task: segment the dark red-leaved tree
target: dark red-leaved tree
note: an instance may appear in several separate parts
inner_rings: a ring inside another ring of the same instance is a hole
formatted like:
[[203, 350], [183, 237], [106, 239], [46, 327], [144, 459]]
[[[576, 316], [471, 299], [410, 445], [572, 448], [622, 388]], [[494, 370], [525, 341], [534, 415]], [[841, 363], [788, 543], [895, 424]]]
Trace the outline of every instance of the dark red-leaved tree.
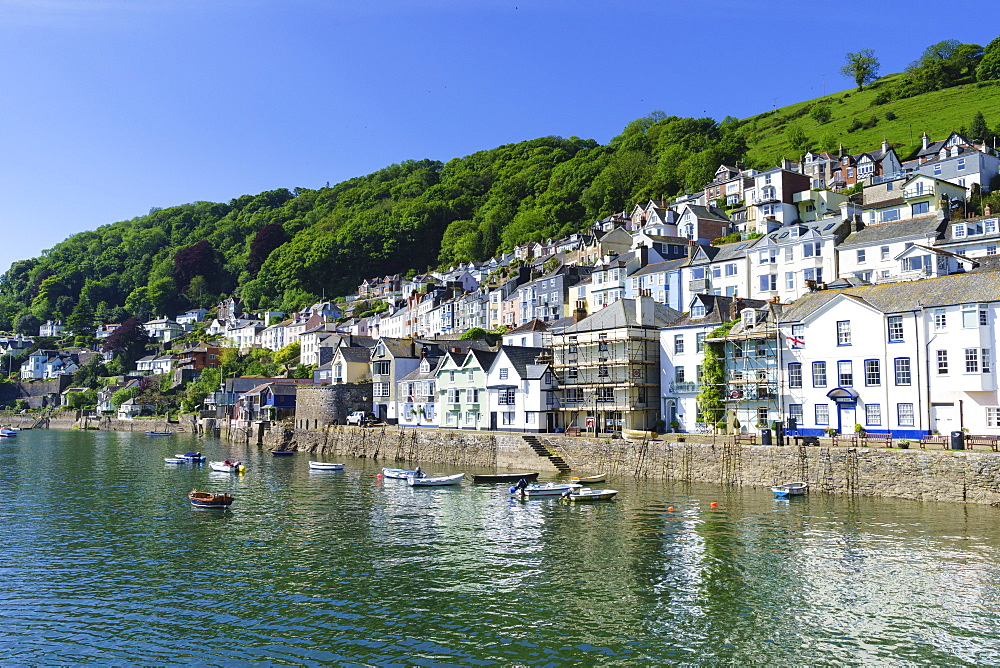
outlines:
[[179, 290], [185, 290], [195, 276], [203, 276], [210, 281], [216, 274], [216, 260], [213, 246], [208, 240], [202, 240], [190, 246], [181, 249], [174, 255], [174, 276]]
[[115, 355], [127, 363], [133, 362], [144, 354], [146, 346], [150, 340], [140, 319], [133, 316], [125, 321], [106, 338], [102, 347], [105, 352], [114, 351]]
[[267, 225], [258, 231], [251, 243], [248, 259], [248, 269], [252, 277], [256, 277], [263, 263], [273, 251], [286, 242], [288, 238], [282, 225], [277, 223]]

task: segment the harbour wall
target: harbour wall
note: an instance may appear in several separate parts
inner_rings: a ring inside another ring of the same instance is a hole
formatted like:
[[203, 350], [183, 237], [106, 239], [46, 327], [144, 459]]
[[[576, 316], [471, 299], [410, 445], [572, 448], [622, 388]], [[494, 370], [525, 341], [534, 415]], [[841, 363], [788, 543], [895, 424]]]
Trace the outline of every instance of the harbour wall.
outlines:
[[[577, 475], [605, 472], [611, 477], [630, 477], [760, 487], [801, 480], [809, 483], [811, 492], [898, 498], [925, 501], [965, 502], [1000, 506], [1000, 454], [994, 452], [846, 447], [829, 445], [765, 446], [737, 444], [721, 439], [654, 440], [638, 442], [549, 434], [535, 435], [552, 456], [561, 457]], [[452, 430], [400, 428], [359, 428], [339, 426], [316, 430], [273, 430], [263, 433], [262, 445], [287, 447], [331, 457], [339, 455], [383, 459], [388, 465], [437, 463], [491, 470], [530, 470], [555, 475], [559, 471], [549, 457], [539, 455], [521, 434]]]

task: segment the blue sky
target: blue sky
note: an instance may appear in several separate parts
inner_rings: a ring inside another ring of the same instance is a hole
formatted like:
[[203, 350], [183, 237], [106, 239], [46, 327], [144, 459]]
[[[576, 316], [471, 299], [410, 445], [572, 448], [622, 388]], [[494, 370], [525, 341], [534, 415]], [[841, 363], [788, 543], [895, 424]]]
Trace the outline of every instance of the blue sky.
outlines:
[[1000, 3], [959, 0], [944, 6], [922, 0], [838, 3], [642, 0], [619, 2], [579, 0], [0, 0], [0, 231], [0, 272], [16, 260], [34, 256], [71, 234], [146, 213], [149, 209], [200, 200], [219, 201], [281, 187], [321, 187], [407, 159], [446, 159], [544, 135], [579, 136], [605, 143], [631, 121], [656, 109], [680, 116], [742, 117], [851, 86], [838, 72], [848, 51], [874, 47], [884, 73], [901, 70], [929, 44], [949, 38], [984, 44], [1000, 34]]

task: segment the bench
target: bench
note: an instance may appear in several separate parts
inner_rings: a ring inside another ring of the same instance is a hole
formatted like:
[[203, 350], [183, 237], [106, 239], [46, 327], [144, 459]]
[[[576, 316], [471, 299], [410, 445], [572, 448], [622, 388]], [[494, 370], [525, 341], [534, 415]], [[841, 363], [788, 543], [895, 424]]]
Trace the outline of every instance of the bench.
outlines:
[[866, 433], [861, 436], [861, 447], [881, 447], [892, 448], [892, 438], [891, 434], [870, 434]]
[[577, 426], [573, 426], [565, 428], [565, 433], [568, 435], [579, 435], [581, 432], [581, 428]]
[[832, 444], [835, 446], [853, 446], [857, 445], [857, 437], [854, 435], [848, 435], [838, 434], [832, 437]]
[[943, 449], [947, 449], [949, 446], [949, 437], [937, 435], [938, 436], [927, 436], [919, 440], [919, 448], [924, 449], [929, 445], [940, 445]]
[[998, 451], [998, 437], [994, 435], [967, 435], [965, 438], [965, 444], [968, 449], [974, 449], [974, 446], [979, 445], [989, 446], [994, 451]]
[[757, 434], [749, 433], [738, 433], [734, 435], [734, 444], [745, 444], [756, 445], [757, 439]]

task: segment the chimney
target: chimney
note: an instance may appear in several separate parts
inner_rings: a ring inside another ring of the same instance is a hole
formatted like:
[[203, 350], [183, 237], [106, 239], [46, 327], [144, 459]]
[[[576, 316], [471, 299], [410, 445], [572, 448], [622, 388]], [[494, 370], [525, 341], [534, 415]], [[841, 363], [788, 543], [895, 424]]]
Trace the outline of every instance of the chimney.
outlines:
[[639, 326], [647, 326], [651, 327], [655, 325], [655, 302], [651, 296], [638, 296], [635, 300], [635, 311], [636, 321]]
[[573, 322], [577, 323], [586, 318], [587, 314], [586, 309], [582, 308], [578, 308], [573, 310]]
[[860, 215], [856, 214], [851, 217], [850, 229], [851, 233], [858, 232], [863, 229], [865, 226]]
[[926, 150], [928, 148], [929, 142], [928, 136], [925, 131], [922, 135], [922, 150]]
[[882, 152], [884, 153], [888, 152], [889, 148], [889, 145], [886, 139], [884, 137], [881, 147]]
[[649, 248], [644, 245], [637, 248], [638, 252], [639, 260], [640, 267], [646, 267], [649, 263]]
[[694, 258], [697, 250], [697, 246], [694, 240], [689, 240], [687, 248], [687, 257], [689, 260]]

